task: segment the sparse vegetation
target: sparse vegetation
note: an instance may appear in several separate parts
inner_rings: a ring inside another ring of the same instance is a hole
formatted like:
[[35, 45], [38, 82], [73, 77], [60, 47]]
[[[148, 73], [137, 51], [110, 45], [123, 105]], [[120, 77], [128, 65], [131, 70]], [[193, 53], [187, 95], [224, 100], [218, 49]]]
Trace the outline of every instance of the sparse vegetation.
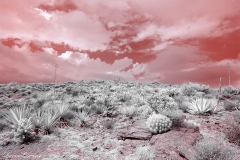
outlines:
[[[199, 132], [192, 127], [197, 125], [200, 131], [200, 122], [194, 121], [194, 126], [186, 123], [194, 120], [188, 117], [196, 117], [202, 121], [208, 123], [212, 123], [207, 119], [211, 116], [221, 116], [221, 114], [215, 114], [214, 110], [217, 100], [217, 90], [212, 89], [208, 86], [192, 83], [181, 85], [166, 85], [158, 83], [145, 83], [113, 81], [94, 81], [86, 82], [83, 81], [79, 82], [68, 82], [57, 84], [42, 84], [21, 85], [17, 84], [1, 85], [0, 92], [4, 94], [0, 100], [0, 106], [4, 108], [0, 118], [4, 118], [5, 130], [12, 135], [11, 139], [15, 142], [21, 143], [28, 142], [34, 143], [33, 139], [48, 136], [52, 138], [61, 137], [63, 133], [69, 132], [74, 128], [80, 130], [79, 135], [75, 133], [75, 137], [79, 142], [69, 140], [74, 147], [76, 142], [79, 148], [86, 139], [85, 145], [88, 149], [88, 153], [94, 149], [96, 155], [108, 148], [112, 149], [111, 154], [120, 154], [120, 142], [111, 143], [111, 136], [101, 136], [104, 140], [104, 147], [97, 145], [98, 141], [92, 139], [92, 137], [84, 134], [90, 131], [100, 135], [98, 128], [101, 129], [108, 134], [120, 130], [124, 124], [129, 127], [136, 125], [138, 120], [145, 120], [141, 127], [146, 127], [144, 131], [151, 135], [164, 133], [164, 134], [180, 132], [179, 136], [184, 132]], [[221, 111], [232, 113], [235, 112], [234, 117], [231, 121], [229, 120], [228, 128], [224, 130], [225, 137], [224, 141], [240, 146], [239, 137], [240, 130], [239, 126], [240, 120], [240, 112], [236, 111], [239, 106], [239, 100], [238, 89], [231, 87], [224, 87], [221, 102]], [[204, 141], [199, 141], [194, 148], [196, 151], [195, 159], [199, 159], [199, 157], [211, 159], [228, 159], [232, 150], [220, 150], [218, 146], [225, 147], [224, 143], [215, 143], [215, 141], [206, 140]], [[150, 160], [156, 158], [153, 149], [149, 146], [138, 147], [125, 158], [131, 159]], [[88, 147], [91, 141], [91, 148]], [[9, 128], [13, 132], [8, 132]], [[18, 95], [21, 98], [17, 100]], [[129, 139], [135, 139], [130, 136]], [[25, 96], [21, 97], [22, 93]], [[219, 122], [214, 125], [217, 126]], [[205, 141], [209, 142], [204, 144]], [[110, 138], [106, 140], [106, 137]], [[208, 117], [204, 116], [211, 115]], [[53, 89], [54, 85], [55, 91]]]
[[197, 145], [195, 147], [196, 152], [195, 157], [196, 160], [232, 160], [234, 159], [233, 156], [235, 153], [236, 152], [225, 145], [227, 144], [222, 144], [222, 143], [212, 139], [208, 138], [205, 138], [195, 144]]

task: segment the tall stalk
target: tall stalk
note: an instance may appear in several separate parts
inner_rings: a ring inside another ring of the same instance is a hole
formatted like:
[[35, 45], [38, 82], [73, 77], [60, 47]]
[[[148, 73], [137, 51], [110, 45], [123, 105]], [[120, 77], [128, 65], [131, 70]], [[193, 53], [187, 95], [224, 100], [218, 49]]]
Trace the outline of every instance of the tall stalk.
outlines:
[[54, 100], [55, 98], [55, 88], [56, 76], [56, 71], [58, 67], [57, 63], [55, 66], [55, 71], [54, 84]]
[[228, 62], [228, 73], [229, 85], [230, 87], [230, 64]]

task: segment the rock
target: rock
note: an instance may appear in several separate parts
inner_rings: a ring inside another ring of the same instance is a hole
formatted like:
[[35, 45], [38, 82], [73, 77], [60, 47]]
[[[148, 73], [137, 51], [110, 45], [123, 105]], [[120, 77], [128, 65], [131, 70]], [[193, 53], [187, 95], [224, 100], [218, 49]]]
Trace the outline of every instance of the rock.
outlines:
[[178, 131], [174, 130], [161, 134], [153, 135], [153, 136], [150, 141], [151, 146], [154, 148], [156, 155], [166, 155], [166, 157], [171, 157], [171, 159], [179, 159], [177, 160], [186, 159], [192, 160], [194, 156], [194, 152], [192, 149], [195, 144], [197, 140], [201, 139], [201, 135], [200, 135], [198, 127], [194, 128], [189, 127], [191, 128], [188, 128], [182, 129]]
[[117, 134], [117, 138], [119, 139], [123, 139], [123, 140], [127, 139], [144, 140], [150, 140], [150, 139], [152, 136], [152, 134], [148, 129], [145, 122], [146, 122], [146, 119], [141, 119], [143, 120], [139, 120], [135, 122], [130, 126], [120, 129]]

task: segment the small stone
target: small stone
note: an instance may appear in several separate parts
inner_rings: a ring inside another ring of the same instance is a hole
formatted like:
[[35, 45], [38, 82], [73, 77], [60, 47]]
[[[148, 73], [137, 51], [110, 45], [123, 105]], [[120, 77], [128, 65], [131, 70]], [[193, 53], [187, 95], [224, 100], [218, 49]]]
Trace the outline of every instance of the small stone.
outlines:
[[97, 147], [93, 148], [93, 151], [96, 151], [97, 149]]

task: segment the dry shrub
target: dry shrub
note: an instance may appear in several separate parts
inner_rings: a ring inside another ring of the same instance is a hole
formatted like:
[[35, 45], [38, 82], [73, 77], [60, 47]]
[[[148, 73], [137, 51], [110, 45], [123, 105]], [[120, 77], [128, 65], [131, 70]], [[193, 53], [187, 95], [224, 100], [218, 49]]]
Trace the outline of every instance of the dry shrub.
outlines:
[[205, 138], [195, 144], [195, 159], [198, 160], [233, 160], [234, 154], [236, 153], [235, 150], [232, 149], [227, 147], [225, 144], [219, 142], [219, 141], [211, 139], [212, 138]]
[[176, 110], [166, 110], [160, 113], [166, 116], [171, 119], [173, 123], [172, 124], [172, 128], [177, 130], [181, 128], [182, 127], [184, 127], [184, 120], [186, 117], [180, 110], [174, 111]]
[[231, 111], [235, 110], [239, 103], [238, 101], [237, 101], [228, 100], [224, 101], [224, 106], [223, 106], [225, 110], [230, 111]]
[[227, 123], [228, 121], [229, 128], [225, 129], [224, 132], [226, 136], [226, 137], [230, 143], [233, 143], [239, 146], [240, 146], [240, 128], [239, 121], [238, 123], [234, 117], [230, 117], [229, 119], [228, 117]]

